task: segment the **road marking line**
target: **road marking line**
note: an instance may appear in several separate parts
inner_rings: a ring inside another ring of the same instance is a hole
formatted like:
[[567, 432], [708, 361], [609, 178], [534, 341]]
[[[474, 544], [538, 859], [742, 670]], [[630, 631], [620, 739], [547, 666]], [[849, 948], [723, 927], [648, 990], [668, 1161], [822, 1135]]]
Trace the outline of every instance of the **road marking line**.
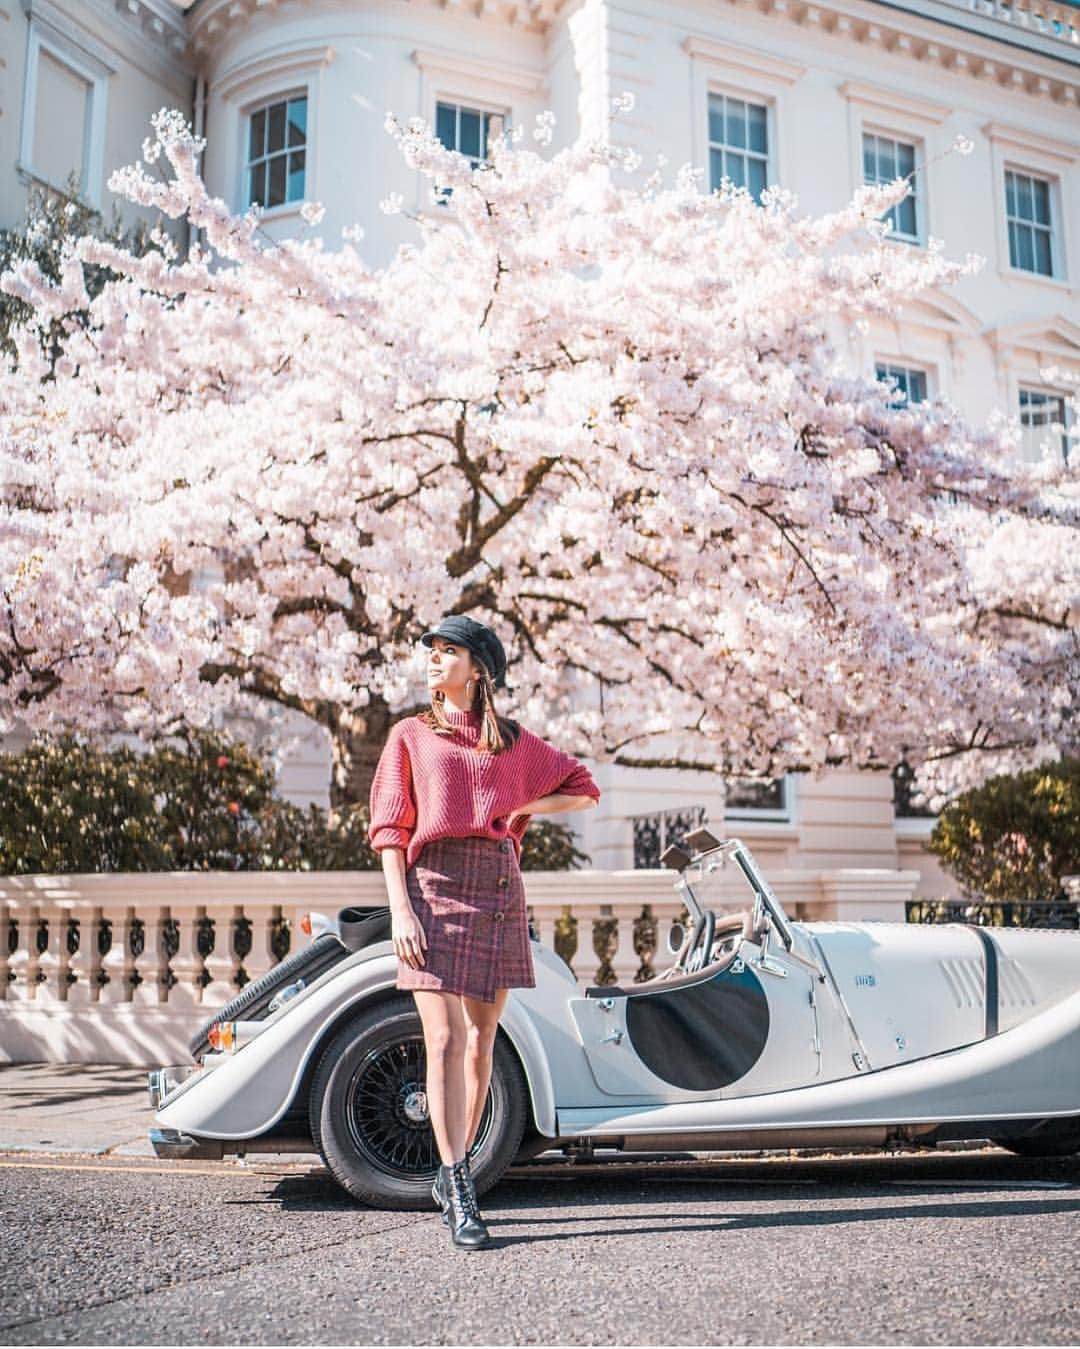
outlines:
[[1014, 1189], [1039, 1188], [1074, 1188], [1073, 1182], [1064, 1181], [1015, 1181], [994, 1180], [976, 1181], [922, 1180], [888, 1179], [885, 1184], [920, 1187], [970, 1188], [975, 1189], [997, 1188]]
[[96, 1172], [110, 1172], [179, 1175], [236, 1175], [254, 1179], [258, 1173], [251, 1170], [215, 1168], [193, 1168], [188, 1166], [174, 1167], [150, 1167], [134, 1165], [128, 1166], [39, 1162], [35, 1161], [0, 1161], [0, 1167], [11, 1169], [39, 1169]]

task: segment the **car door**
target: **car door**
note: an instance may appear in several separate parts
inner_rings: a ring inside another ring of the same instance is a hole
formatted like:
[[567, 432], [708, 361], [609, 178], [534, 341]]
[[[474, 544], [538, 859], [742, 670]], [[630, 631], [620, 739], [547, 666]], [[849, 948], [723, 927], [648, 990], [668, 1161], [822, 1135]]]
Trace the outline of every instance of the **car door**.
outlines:
[[813, 974], [803, 964], [770, 948], [766, 959], [757, 944], [743, 940], [730, 955], [694, 974], [622, 988], [598, 987], [570, 1001], [570, 1008], [595, 1084], [602, 1094], [640, 1103], [670, 1102], [707, 1096], [734, 1097], [798, 1086], [818, 1080], [822, 1065]]

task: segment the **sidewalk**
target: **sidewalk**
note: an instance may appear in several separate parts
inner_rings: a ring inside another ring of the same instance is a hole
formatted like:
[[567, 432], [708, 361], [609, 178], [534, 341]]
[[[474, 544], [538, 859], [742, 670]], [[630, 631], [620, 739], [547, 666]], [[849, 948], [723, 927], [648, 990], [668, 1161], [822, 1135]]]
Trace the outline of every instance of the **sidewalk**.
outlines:
[[138, 1156], [154, 1156], [147, 1134], [154, 1120], [147, 1092], [147, 1069], [106, 1065], [33, 1063], [0, 1065], [0, 1152], [32, 1152]]

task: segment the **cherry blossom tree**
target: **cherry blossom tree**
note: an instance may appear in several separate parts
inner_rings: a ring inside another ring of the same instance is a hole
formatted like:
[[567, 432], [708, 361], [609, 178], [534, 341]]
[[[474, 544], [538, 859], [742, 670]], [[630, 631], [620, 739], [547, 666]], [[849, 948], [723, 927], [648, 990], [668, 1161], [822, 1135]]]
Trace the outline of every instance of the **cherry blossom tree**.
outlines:
[[[445, 612], [467, 612], [499, 626], [512, 653], [506, 710], [579, 752], [630, 764], [706, 767], [747, 776], [846, 764], [887, 769], [902, 756], [949, 789], [1076, 745], [1077, 656], [1076, 470], [1061, 462], [1015, 465], [1016, 427], [1001, 416], [973, 426], [945, 402], [896, 407], [888, 389], [851, 368], [843, 353], [845, 332], [981, 265], [888, 241], [880, 218], [911, 186], [865, 187], [839, 212], [806, 218], [787, 190], [703, 192], [693, 169], [629, 185], [638, 162], [601, 135], [550, 154], [552, 115], [538, 118], [534, 151], [511, 129], [477, 169], [415, 122], [387, 120], [404, 156], [449, 203], [417, 213], [416, 240], [380, 270], [364, 264], [353, 233], [333, 252], [317, 237], [267, 242], [256, 209], [237, 217], [202, 184], [196, 142], [178, 114], [160, 113], [141, 165], [113, 174], [111, 189], [199, 233], [181, 257], [164, 234], [147, 257], [89, 237], [68, 250], [58, 282], [24, 261], [1, 284], [34, 310], [0, 390], [0, 714], [36, 725], [143, 731], [253, 701], [296, 709], [331, 735], [335, 805], [362, 799], [389, 723], [426, 701], [416, 637]], [[37, 333], [51, 323], [68, 332], [63, 357], [49, 369]], [[117, 278], [89, 298], [83, 268], [109, 267]]]

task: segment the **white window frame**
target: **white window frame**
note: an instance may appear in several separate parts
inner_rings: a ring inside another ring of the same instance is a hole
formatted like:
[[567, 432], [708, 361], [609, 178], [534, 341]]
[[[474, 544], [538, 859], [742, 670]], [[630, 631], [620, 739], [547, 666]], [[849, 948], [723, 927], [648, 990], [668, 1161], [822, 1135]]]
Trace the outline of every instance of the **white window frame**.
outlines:
[[[1014, 414], [1020, 422], [1021, 417], [1020, 398], [1022, 393], [1034, 394], [1062, 400], [1065, 432], [1056, 434], [1065, 435], [1073, 425], [1070, 416], [1069, 394], [1067, 390], [1046, 384], [1036, 379], [1017, 377], [1015, 383], [1013, 404]], [[1024, 462], [1032, 462], [1022, 455]], [[1024, 429], [1021, 422], [1022, 435]], [[1047, 438], [1051, 434], [1047, 430]]]
[[[710, 81], [706, 94], [706, 148], [704, 188], [713, 192], [719, 186], [712, 183], [711, 170], [712, 152], [714, 148], [723, 148], [764, 162], [765, 188], [776, 184], [774, 145], [776, 118], [775, 99], [741, 92], [735, 93], [721, 86], [715, 81]], [[728, 146], [727, 142], [714, 142], [709, 127], [709, 116], [713, 98], [732, 99], [763, 108], [765, 115], [765, 128], [766, 150], [764, 155], [747, 147], [740, 148]]]
[[[865, 177], [865, 140], [869, 136], [892, 142], [894, 146], [900, 145], [911, 146], [913, 153], [914, 181], [911, 195], [904, 201], [913, 200], [915, 215], [915, 234], [909, 234], [893, 229], [888, 232], [889, 239], [925, 247], [926, 233], [924, 222], [926, 211], [925, 150], [922, 139], [894, 129], [863, 122], [860, 140], [860, 156], [863, 161], [863, 183], [867, 181]], [[891, 211], [897, 212], [903, 203], [898, 203]]]
[[[1058, 290], [1070, 290], [1070, 272], [1077, 269], [1070, 261], [1076, 241], [1075, 216], [1080, 215], [1080, 144], [992, 121], [981, 128], [990, 141], [993, 172], [995, 232], [999, 274], [1008, 280]], [[1049, 276], [1012, 266], [1008, 242], [1007, 206], [1005, 173], [1007, 169], [1048, 180], [1050, 184], [1051, 241], [1053, 274]]]
[[[436, 126], [436, 109], [439, 102], [451, 103], [503, 118], [504, 129], [509, 129], [515, 117], [526, 125], [532, 113], [542, 111], [544, 106], [545, 77], [542, 70], [484, 60], [442, 49], [418, 48], [411, 53], [419, 72], [419, 113], [434, 135]], [[453, 218], [453, 198], [441, 205], [436, 201], [431, 181], [417, 169], [414, 178], [414, 202], [417, 213], [442, 219]]]
[[695, 167], [703, 170], [702, 191], [711, 191], [710, 167], [709, 94], [720, 94], [766, 106], [767, 171], [767, 186], [789, 184], [795, 180], [789, 151], [794, 139], [785, 133], [790, 110], [784, 94], [806, 74], [807, 67], [764, 51], [692, 34], [682, 44], [690, 65], [692, 131], [691, 136], [692, 161]]
[[942, 237], [945, 232], [940, 217], [940, 193], [936, 189], [940, 164], [932, 161], [947, 148], [949, 137], [944, 125], [952, 114], [950, 106], [893, 88], [856, 80], [847, 80], [838, 89], [847, 101], [849, 130], [850, 174], [849, 190], [852, 195], [865, 184], [863, 153], [863, 134], [881, 136], [913, 145], [915, 150], [916, 238], [891, 232], [885, 237], [899, 245], [925, 247], [929, 236]]
[[267, 223], [298, 217], [304, 201], [318, 201], [319, 100], [322, 70], [334, 60], [334, 48], [321, 44], [306, 48], [287, 47], [253, 58], [246, 58], [220, 72], [211, 90], [214, 97], [225, 104], [220, 142], [224, 150], [223, 181], [229, 185], [227, 197], [231, 198], [231, 208], [241, 215], [246, 209], [246, 170], [250, 113], [267, 104], [292, 97], [305, 96], [307, 100], [307, 120], [305, 166], [305, 189], [303, 199], [263, 209], [260, 219]]
[[[873, 377], [877, 380], [877, 366], [900, 368], [908, 373], [918, 372], [924, 375], [926, 386], [925, 404], [931, 403], [937, 394], [936, 367], [927, 362], [897, 355], [885, 355], [878, 352], [873, 359]], [[908, 406], [918, 406], [909, 402]]]
[[[249, 168], [250, 125], [252, 117], [260, 111], [267, 111], [278, 103], [288, 103], [302, 98], [306, 101], [304, 155], [304, 191], [299, 199], [282, 202], [274, 206], [264, 206], [260, 203], [263, 218], [276, 218], [280, 215], [294, 213], [311, 197], [309, 178], [310, 142], [310, 96], [306, 85], [301, 85], [246, 104], [243, 109], [241, 124], [243, 140], [240, 201], [244, 210], [248, 209], [249, 203], [248, 180]], [[287, 124], [285, 148], [279, 153], [289, 155]], [[264, 164], [270, 156], [259, 156]], [[286, 193], [288, 188], [286, 176]]]
[[[511, 124], [511, 109], [504, 105], [496, 104], [480, 98], [448, 95], [437, 91], [433, 97], [430, 124], [434, 133], [437, 137], [437, 112], [440, 104], [454, 107], [458, 115], [458, 131], [460, 131], [460, 115], [461, 111], [472, 112], [492, 119], [501, 118], [501, 128], [495, 127], [491, 134], [497, 136]], [[444, 211], [452, 206], [452, 195], [442, 196], [436, 195], [432, 186], [432, 201]], [[484, 155], [479, 162], [488, 163], [488, 156]], [[464, 152], [455, 147], [456, 152], [464, 154]]]
[[739, 806], [730, 806], [725, 802], [724, 817], [726, 821], [743, 821], [791, 825], [795, 820], [795, 811], [797, 792], [795, 774], [787, 773], [782, 776], [783, 805], [779, 808], [770, 808]]
[[[1021, 166], [1015, 162], [1007, 161], [1003, 168], [1001, 187], [1004, 198], [1003, 210], [1005, 215], [1006, 247], [1008, 251], [1010, 271], [1027, 277], [1032, 276], [1045, 280], [1059, 278], [1061, 265], [1059, 233], [1059, 211], [1057, 205], [1057, 179], [1042, 172]], [[1049, 239], [1050, 271], [1046, 273], [1017, 266], [1012, 261], [1012, 251], [1009, 245], [1009, 224], [1013, 221], [1028, 228], [1045, 230]], [[1033, 182], [1045, 183], [1047, 188], [1048, 222], [1023, 221], [1018, 217], [1011, 217], [1008, 212], [1008, 192], [1007, 179], [1010, 174], [1022, 176]]]
[[28, 15], [26, 70], [24, 84], [18, 169], [21, 175], [61, 194], [66, 192], [66, 184], [50, 182], [33, 162], [40, 56], [43, 51], [86, 81], [90, 87], [81, 169], [81, 199], [94, 208], [101, 209], [107, 120], [108, 81], [116, 68], [109, 63], [107, 50], [89, 35], [72, 29], [70, 20], [39, 0], [34, 0]]

